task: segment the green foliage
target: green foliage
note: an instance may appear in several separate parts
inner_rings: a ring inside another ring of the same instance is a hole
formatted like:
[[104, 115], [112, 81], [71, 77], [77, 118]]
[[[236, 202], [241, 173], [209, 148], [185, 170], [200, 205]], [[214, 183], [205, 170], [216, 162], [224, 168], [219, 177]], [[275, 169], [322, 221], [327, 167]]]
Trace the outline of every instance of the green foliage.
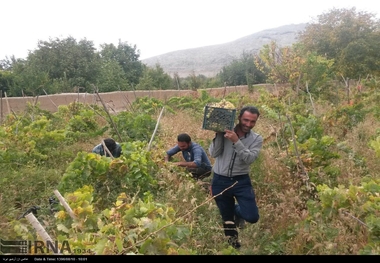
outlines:
[[380, 241], [378, 238], [379, 234], [379, 219], [375, 211], [379, 211], [380, 198], [378, 194], [380, 190], [380, 181], [377, 179], [372, 179], [368, 180], [363, 180], [360, 186], [356, 186], [352, 185], [347, 188], [341, 185], [335, 188], [331, 188], [324, 184], [317, 186], [320, 200], [320, 204], [313, 202], [309, 202], [309, 208], [312, 216], [321, 213], [331, 221], [335, 218], [338, 218], [342, 214], [354, 215], [358, 219], [365, 222], [365, 225], [369, 233], [368, 238], [369, 243], [364, 248], [361, 253], [366, 254], [373, 254], [379, 249]]
[[[73, 92], [73, 90], [79, 88], [84, 92], [92, 91], [95, 84], [97, 89], [104, 92], [120, 90], [131, 90], [133, 86], [137, 85], [142, 74], [143, 70], [143, 64], [138, 60], [139, 56], [136, 46], [132, 47], [125, 43], [120, 42], [116, 48], [113, 44], [105, 44], [101, 46], [100, 52], [97, 52], [92, 41], [84, 39], [78, 41], [72, 37], [68, 37], [63, 39], [58, 38], [50, 39], [47, 41], [39, 41], [37, 49], [32, 52], [30, 52], [26, 60], [15, 60], [10, 61], [9, 71], [12, 68], [12, 78], [3, 79], [7, 82], [6, 87], [9, 91], [8, 96], [39, 95], [52, 94], [64, 92]], [[0, 84], [3, 78], [0, 77]]]
[[[319, 196], [319, 201], [308, 200], [307, 204], [309, 216], [299, 227], [297, 231], [301, 231], [304, 235], [307, 233], [312, 233], [307, 239], [307, 247], [299, 253], [324, 254], [343, 254], [350, 253], [350, 246], [347, 246], [343, 243], [338, 243], [343, 234], [348, 235], [353, 235], [354, 241], [358, 240], [355, 233], [364, 231], [369, 233], [361, 237], [367, 237], [367, 243], [358, 254], [376, 254], [379, 249], [380, 241], [376, 238], [378, 235], [378, 219], [372, 212], [377, 207], [378, 199], [377, 194], [379, 190], [379, 180], [363, 180], [361, 186], [357, 186], [351, 185], [347, 188], [341, 185], [331, 188], [324, 184], [319, 185], [317, 188]], [[319, 247], [322, 243], [328, 245], [327, 247]], [[342, 222], [346, 227], [342, 227]]]
[[314, 52], [329, 59], [332, 59], [336, 61], [334, 68], [336, 72], [348, 77], [352, 79], [369, 74], [378, 74], [379, 62], [379, 48], [377, 44], [379, 40], [378, 27], [378, 21], [373, 14], [360, 11], [357, 12], [355, 7], [348, 9], [340, 9], [332, 8], [329, 12], [319, 15], [317, 21], [309, 24], [305, 30], [300, 36], [300, 42], [304, 44], [307, 50]]
[[89, 107], [89, 106], [82, 103], [75, 103], [75, 102], [68, 105], [60, 105], [57, 112], [55, 112], [52, 119], [52, 123], [53, 127], [59, 127], [65, 130], [65, 132], [67, 139], [73, 142], [77, 141], [84, 140], [98, 136], [102, 134], [109, 129], [109, 126], [100, 127], [98, 118], [94, 110]]
[[5, 92], [9, 95], [8, 89], [9, 90], [14, 84], [14, 75], [13, 73], [9, 71], [1, 70], [1, 66], [0, 69], [0, 89], [2, 92], [2, 94], [5, 94]]
[[241, 58], [233, 61], [228, 65], [223, 67], [217, 76], [220, 80], [220, 82], [225, 84], [229, 86], [246, 85], [250, 86], [254, 84], [265, 83], [266, 79], [265, 75], [258, 69], [255, 63], [254, 56], [246, 53], [242, 53]]
[[156, 121], [149, 114], [145, 113], [121, 112], [116, 115], [112, 116], [113, 121], [118, 129], [118, 133], [114, 130], [110, 131], [111, 136], [115, 136], [119, 134], [125, 141], [131, 141], [136, 140], [145, 141], [149, 141], [153, 133], [154, 129], [156, 125]]
[[86, 39], [77, 40], [72, 37], [62, 38], [51, 38], [47, 41], [39, 41], [37, 49], [31, 52], [25, 60], [13, 58], [0, 61], [0, 89], [7, 92], [8, 96], [39, 95], [69, 92], [79, 89], [85, 92], [93, 91], [94, 87], [103, 92], [138, 89], [139, 90], [166, 89], [172, 88], [197, 90], [203, 88], [220, 87], [224, 85], [248, 85], [249, 90], [253, 91], [253, 84], [269, 82], [277, 84], [282, 83], [289, 83], [292, 89], [299, 91], [309, 91], [316, 97], [332, 98], [333, 92], [328, 88], [333, 76], [340, 78], [361, 79], [366, 76], [369, 81], [377, 76], [380, 65], [380, 54], [378, 45], [380, 38], [378, 33], [379, 23], [374, 14], [359, 12], [353, 9], [333, 9], [326, 13], [321, 15], [300, 34], [300, 41], [289, 47], [280, 47], [277, 43], [272, 42], [261, 49], [258, 56], [243, 52], [241, 57], [224, 66], [215, 77], [207, 77], [201, 74], [197, 76], [194, 71], [187, 78], [179, 78], [178, 74], [171, 78], [158, 63], [153, 69], [148, 67], [139, 60], [139, 50], [134, 46], [120, 40], [118, 45], [102, 43], [99, 53], [95, 49], [93, 42]]
[[194, 91], [201, 88], [211, 88], [220, 87], [224, 84], [219, 81], [221, 80], [217, 77], [209, 78], [201, 74], [197, 75], [193, 71], [190, 75], [184, 78], [179, 78], [178, 73], [174, 78], [174, 88], [175, 86], [178, 90], [189, 89], [194, 90]]
[[134, 86], [138, 84], [139, 80], [143, 73], [143, 64], [139, 60], [139, 53], [137, 49], [136, 45], [132, 46], [127, 43], [120, 40], [117, 46], [110, 44], [105, 44], [101, 45], [101, 49], [100, 54], [102, 58], [102, 61], [106, 61], [108, 63], [115, 60], [122, 69], [124, 73], [124, 77], [130, 85]]
[[[341, 156], [336, 152], [334, 151], [335, 141], [332, 137], [327, 136], [323, 136], [318, 139], [313, 137], [306, 140], [305, 142], [298, 144], [299, 153], [304, 165], [309, 172], [310, 181], [316, 184], [324, 182], [334, 185], [336, 181], [337, 176], [340, 174], [340, 170], [336, 167], [332, 166], [332, 160], [339, 158]], [[289, 151], [294, 154], [294, 147], [292, 143]]]
[[155, 98], [147, 97], [149, 96], [145, 96], [143, 97], [139, 97], [134, 101], [132, 105], [133, 107], [136, 111], [151, 115], [156, 114], [160, 112], [164, 106], [164, 103], [160, 100]]
[[341, 208], [348, 208], [350, 205], [350, 201], [348, 198], [346, 190], [343, 186], [339, 185], [339, 186], [334, 188], [330, 188], [326, 185], [321, 185], [317, 187], [317, 189], [319, 193], [319, 197], [321, 201], [322, 212], [327, 216], [331, 216], [333, 213], [337, 213]]
[[96, 86], [99, 92], [109, 92], [117, 90], [117, 89], [122, 90], [132, 90], [129, 84], [122, 67], [116, 60], [104, 58], [100, 70], [99, 74], [97, 78]]
[[298, 142], [302, 143], [311, 138], [320, 139], [322, 138], [324, 130], [323, 129], [322, 125], [321, 120], [316, 117], [313, 115], [307, 116], [309, 117], [304, 117], [299, 115], [295, 115], [295, 120], [292, 124], [296, 134]]
[[92, 154], [94, 153], [79, 152], [76, 157], [66, 170], [58, 187], [58, 190], [63, 193], [75, 191], [75, 190], [80, 188], [84, 185], [89, 185], [93, 187], [97, 186], [96, 183], [99, 179], [104, 179], [107, 175], [109, 167], [111, 160], [105, 157], [102, 159], [100, 155]]
[[9, 118], [8, 123], [13, 119], [13, 123], [5, 130], [1, 130], [3, 135], [1, 148], [0, 149], [0, 159], [11, 166], [30, 163], [38, 163], [47, 159], [50, 152], [56, 150], [65, 139], [65, 135], [63, 130], [50, 130], [49, 127], [50, 120], [48, 120], [46, 116], [34, 116], [34, 122], [24, 116], [19, 119]]
[[[380, 120], [380, 105], [378, 105], [373, 108], [374, 116], [377, 120]], [[380, 100], [380, 96], [379, 95], [377, 99]]]
[[[16, 168], [9, 169], [6, 163], [1, 163], [1, 169], [4, 171], [0, 180], [0, 188], [2, 201], [0, 207], [1, 217], [3, 224], [5, 218], [10, 222], [18, 218], [30, 207], [35, 206], [39, 206], [38, 214], [39, 218], [44, 219], [51, 217], [51, 213], [48, 207], [48, 199], [52, 194], [52, 189], [54, 189], [59, 182], [59, 178], [61, 177], [60, 169], [62, 164], [52, 162], [52, 164], [48, 163], [43, 166], [40, 164], [39, 166], [31, 164], [24, 165], [20, 165]], [[0, 235], [4, 238], [6, 237], [10, 239], [16, 238], [15, 234], [12, 230], [11, 226], [0, 228]]]
[[310, 50], [306, 50], [303, 44], [299, 43], [292, 44], [292, 47], [279, 47], [275, 41], [271, 43], [263, 46], [257, 59], [257, 63], [261, 70], [268, 72], [268, 79], [274, 83], [289, 83], [293, 90], [308, 92], [310, 92], [317, 96], [321, 95], [320, 92], [324, 90], [327, 86], [332, 77], [332, 72], [333, 60], [329, 60], [322, 56], [320, 56], [315, 52], [310, 52]]
[[195, 73], [195, 71], [194, 71], [189, 75], [188, 79], [189, 83], [190, 86], [189, 86], [192, 90], [196, 90], [201, 87], [202, 82], [202, 78], [199, 74], [198, 77]]
[[152, 196], [148, 194], [142, 199], [132, 200], [130, 195], [124, 192], [116, 197], [110, 208], [105, 209], [96, 214], [97, 206], [93, 203], [92, 188], [85, 186], [72, 193], [67, 193], [66, 198], [76, 217], [74, 221], [66, 212], [62, 210], [56, 213], [57, 223], [57, 228], [60, 233], [60, 240], [68, 240], [73, 249], [86, 249], [87, 253], [96, 255], [119, 254], [163, 255], [176, 254], [194, 254], [191, 250], [178, 247], [181, 243], [187, 240], [190, 230], [188, 226], [175, 224], [175, 212], [173, 208], [159, 203], [154, 202]]
[[215, 77], [210, 77], [206, 78], [202, 84], [202, 88], [207, 89], [211, 88], [215, 88], [222, 87], [224, 85], [218, 77], [217, 76]]
[[365, 108], [363, 103], [356, 103], [358, 104], [350, 105], [344, 105], [337, 107], [330, 114], [327, 118], [332, 120], [338, 125], [342, 127], [344, 127], [344, 129], [351, 129], [356, 126], [361, 122], [363, 122], [363, 121], [365, 117], [369, 110]]
[[201, 112], [206, 104], [213, 102], [218, 102], [221, 100], [217, 98], [212, 98], [205, 90], [201, 90], [200, 93], [196, 94], [200, 97], [195, 98], [191, 96], [173, 97], [170, 98], [166, 103], [169, 107], [178, 111], [178, 110], [187, 109], [191, 109], [199, 113], [204, 113], [202, 112]]
[[66, 128], [70, 135], [70, 137], [82, 138], [83, 139], [94, 137], [100, 134], [104, 131], [100, 129], [94, 111], [90, 110], [81, 110], [79, 114], [74, 116], [68, 121], [67, 128]]
[[14, 82], [11, 86], [9, 90], [9, 96], [18, 96], [20, 97], [25, 95], [34, 96], [44, 94], [43, 89], [50, 91], [49, 86], [49, 76], [48, 71], [44, 71], [40, 69], [36, 69], [32, 61], [23, 61], [19, 60], [13, 67], [14, 78]]
[[136, 87], [137, 90], [149, 90], [158, 89], [162, 90], [171, 89], [172, 87], [172, 80], [170, 76], [166, 73], [165, 73], [163, 68], [158, 64], [157, 65], [156, 63], [155, 68], [145, 67], [144, 69], [143, 76], [140, 78], [139, 83]]
[[[56, 80], [60, 80], [63, 85], [66, 80], [70, 87], [76, 87], [74, 86], [84, 87], [89, 90], [91, 88], [90, 83], [95, 83], [100, 69], [99, 56], [95, 51], [94, 43], [85, 39], [78, 41], [72, 37], [68, 37], [64, 39], [55, 38], [48, 41], [39, 41], [37, 49], [29, 54], [27, 59], [28, 65], [30, 68], [37, 72], [44, 72], [48, 73], [48, 77], [47, 81]], [[62, 85], [60, 89], [61, 92], [66, 92], [70, 90], [64, 90]], [[49, 86], [47, 86], [47, 92], [50, 92]], [[29, 83], [30, 86], [33, 83]]]
[[362, 175], [366, 175], [370, 173], [370, 172], [368, 169], [368, 167], [366, 159], [360, 154], [358, 152], [353, 150], [353, 148], [349, 145], [348, 145], [346, 141], [342, 142], [337, 143], [337, 149], [345, 153], [349, 160], [351, 160], [354, 164], [354, 166], [360, 168], [361, 173]]
[[[308, 173], [310, 181], [316, 184], [324, 182], [334, 185], [340, 173], [340, 169], [332, 165], [332, 161], [339, 158], [340, 156], [336, 151], [336, 145], [335, 140], [333, 137], [325, 135], [323, 129], [321, 120], [313, 115], [306, 117], [299, 115], [295, 115], [293, 123], [285, 123], [284, 130], [281, 134], [285, 137], [283, 138], [288, 144], [289, 154], [291, 152], [293, 161], [289, 164], [296, 169], [298, 163], [300, 158], [304, 167]], [[293, 140], [296, 139], [297, 147], [297, 152]], [[292, 137], [291, 129], [293, 129], [295, 138]]]
[[267, 78], [270, 83], [289, 83], [292, 75], [294, 75], [294, 70], [299, 70], [298, 67], [294, 68], [293, 64], [300, 65], [300, 59], [296, 53], [292, 52], [292, 49], [288, 47], [281, 48], [274, 40], [270, 44], [264, 45], [260, 51], [258, 56], [256, 59], [256, 64], [262, 72], [267, 72]]
[[376, 154], [376, 156], [380, 158], [380, 136], [378, 136], [375, 140], [371, 140], [370, 143], [370, 147], [374, 149]]
[[[265, 137], [268, 126], [276, 126], [278, 133], [273, 144], [266, 144], [259, 157], [251, 167], [251, 173], [260, 211], [261, 221], [254, 225], [247, 224], [247, 229], [238, 232], [243, 244], [242, 250], [235, 250], [223, 241], [223, 233], [217, 222], [220, 218], [216, 207], [200, 186], [178, 167], [167, 169], [163, 164], [161, 148], [147, 152], [146, 148], [156, 123], [155, 118], [163, 107], [173, 112], [190, 111], [193, 116], [185, 123], [199, 124], [203, 106], [209, 102], [218, 102], [221, 98], [211, 98], [205, 90], [185, 98], [173, 97], [166, 102], [146, 97], [133, 104], [135, 113], [122, 112], [111, 116], [126, 140], [122, 140], [123, 156], [115, 159], [84, 152], [82, 146], [97, 135], [117, 135], [106, 122], [108, 117], [103, 110], [95, 105], [90, 107], [79, 103], [59, 107], [57, 113], [51, 114], [31, 105], [23, 115], [9, 114], [0, 127], [0, 158], [0, 167], [3, 172], [0, 182], [0, 220], [1, 226], [0, 235], [6, 239], [37, 240], [36, 231], [24, 219], [14, 220], [31, 205], [42, 205], [38, 217], [54, 240], [69, 240], [72, 249], [82, 249], [84, 254], [168, 254], [172, 255], [207, 254], [235, 255], [240, 254], [379, 254], [379, 184], [376, 160], [372, 148], [377, 154], [379, 133], [371, 128], [377, 125], [375, 114], [365, 114], [376, 110], [376, 83], [369, 81], [371, 85], [354, 99], [356, 103], [363, 99], [362, 107], [348, 109], [337, 104], [334, 109], [319, 96], [318, 114], [311, 114], [310, 102], [306, 94], [297, 94], [290, 89], [276, 95], [261, 90], [248, 96], [231, 92], [225, 97], [238, 107], [253, 103], [259, 107], [262, 114], [261, 123], [254, 128]], [[55, 218], [44, 204], [54, 189], [59, 189], [76, 216], [75, 220], [61, 207]], [[322, 127], [331, 121], [347, 130], [347, 140], [336, 145], [339, 135]], [[300, 178], [299, 162], [294, 147], [291, 127], [294, 129], [298, 152], [309, 176]], [[200, 144], [206, 148], [211, 143], [212, 137], [197, 135]], [[305, 182], [319, 190], [305, 197]], [[351, 133], [347, 125], [357, 121], [362, 124]], [[158, 146], [167, 147], [166, 142], [158, 134]], [[337, 90], [337, 97], [342, 99], [345, 95], [342, 90]], [[351, 138], [361, 136], [358, 144]], [[292, 116], [291, 125], [285, 116]], [[195, 207], [206, 199], [208, 203]], [[34, 153], [28, 156], [24, 149]]]
[[63, 193], [75, 191], [85, 185], [89, 185], [94, 188], [94, 198], [101, 203], [101, 207], [105, 208], [121, 191], [125, 191], [136, 194], [139, 192], [143, 194], [148, 191], [154, 191], [156, 182], [152, 175], [157, 168], [150, 158], [150, 153], [144, 149], [145, 143], [137, 141], [133, 142], [121, 143], [122, 147], [122, 157], [112, 160], [108, 157], [98, 155], [93, 153], [79, 152], [76, 158], [68, 167], [58, 187], [59, 191]]
[[[200, 105], [199, 101], [194, 101], [194, 99], [189, 96], [186, 96], [182, 97], [173, 97], [168, 100], [167, 104], [171, 107], [177, 109], [199, 109]], [[200, 107], [202, 108], [204, 105]]]

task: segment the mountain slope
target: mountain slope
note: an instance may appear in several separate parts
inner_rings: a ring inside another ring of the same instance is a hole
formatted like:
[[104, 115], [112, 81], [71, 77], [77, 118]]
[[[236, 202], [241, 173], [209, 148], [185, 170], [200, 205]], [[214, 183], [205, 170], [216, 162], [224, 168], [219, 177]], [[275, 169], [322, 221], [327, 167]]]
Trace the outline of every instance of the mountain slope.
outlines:
[[235, 59], [239, 59], [244, 52], [249, 53], [257, 53], [263, 45], [268, 44], [272, 41], [276, 41], [279, 46], [288, 46], [296, 42], [298, 33], [305, 29], [307, 24], [293, 24], [261, 31], [245, 37], [240, 38], [234, 41], [222, 44], [202, 47], [171, 52], [142, 60], [143, 63], [153, 68], [158, 63], [164, 70], [164, 71], [172, 76], [177, 72], [180, 77], [186, 77], [193, 73], [196, 75], [204, 75], [208, 77], [214, 76], [219, 72], [222, 67], [227, 65]]

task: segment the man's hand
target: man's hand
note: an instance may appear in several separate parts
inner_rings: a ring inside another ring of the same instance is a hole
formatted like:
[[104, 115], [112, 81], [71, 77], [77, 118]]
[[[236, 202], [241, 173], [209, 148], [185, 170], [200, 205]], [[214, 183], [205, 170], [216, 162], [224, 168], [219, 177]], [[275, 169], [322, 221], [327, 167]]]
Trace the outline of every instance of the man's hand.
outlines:
[[195, 163], [193, 162], [175, 162], [174, 164], [178, 166], [183, 167], [195, 168], [197, 167]]
[[225, 132], [224, 137], [228, 139], [233, 143], [236, 143], [239, 139], [237, 135], [234, 131], [229, 130], [225, 130]]

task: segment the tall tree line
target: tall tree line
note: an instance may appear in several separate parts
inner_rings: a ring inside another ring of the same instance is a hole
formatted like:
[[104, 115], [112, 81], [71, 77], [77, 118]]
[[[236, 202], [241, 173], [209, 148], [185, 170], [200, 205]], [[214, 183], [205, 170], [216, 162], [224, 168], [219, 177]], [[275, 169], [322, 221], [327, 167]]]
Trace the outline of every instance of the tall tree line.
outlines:
[[374, 14], [366, 12], [357, 12], [355, 8], [347, 9], [338, 9], [334, 8], [313, 20], [299, 36], [298, 41], [291, 46], [281, 47], [274, 42], [263, 46], [258, 54], [244, 53], [240, 57], [222, 68], [215, 77], [209, 78], [194, 73], [185, 78], [180, 78], [176, 74], [172, 77], [164, 72], [163, 68], [158, 64], [154, 67], [148, 67], [139, 60], [140, 55], [138, 48], [120, 40], [117, 46], [110, 44], [103, 44], [98, 52], [91, 41], [84, 39], [78, 41], [71, 37], [63, 39], [55, 38], [48, 41], [39, 41], [36, 50], [29, 53], [26, 59], [8, 58], [0, 61], [0, 90], [11, 96], [38, 95], [78, 91], [85, 92], [92, 92], [96, 89], [100, 92], [107, 92], [120, 90], [179, 89], [191, 89], [220, 87], [226, 85], [250, 85], [268, 82], [273, 83], [290, 83], [293, 89], [317, 92], [321, 92], [331, 79], [361, 79], [380, 76], [380, 23]]

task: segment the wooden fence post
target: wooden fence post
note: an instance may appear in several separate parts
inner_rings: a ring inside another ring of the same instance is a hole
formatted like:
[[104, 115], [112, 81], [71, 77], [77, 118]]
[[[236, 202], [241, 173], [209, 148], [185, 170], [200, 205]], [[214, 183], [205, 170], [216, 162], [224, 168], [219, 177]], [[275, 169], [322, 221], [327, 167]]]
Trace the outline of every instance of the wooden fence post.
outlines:
[[54, 194], [56, 195], [60, 202], [64, 207], [65, 209], [69, 214], [72, 219], [76, 219], [76, 217], [72, 210], [63, 197], [59, 192], [58, 190], [54, 190]]
[[156, 132], [159, 125], [160, 120], [164, 110], [164, 107], [163, 107], [158, 118], [155, 129], [153, 133], [149, 143], [148, 146], [147, 150], [149, 151], [151, 146], [151, 144], [154, 138]]
[[[33, 213], [30, 213], [25, 216], [25, 217], [29, 222], [35, 229], [37, 231], [38, 235], [42, 237], [46, 245], [48, 243], [46, 242], [51, 242], [52, 245], [53, 243], [53, 241], [49, 235], [37, 219], [34, 215]], [[54, 254], [60, 254], [62, 253], [57, 252], [54, 252]]]

